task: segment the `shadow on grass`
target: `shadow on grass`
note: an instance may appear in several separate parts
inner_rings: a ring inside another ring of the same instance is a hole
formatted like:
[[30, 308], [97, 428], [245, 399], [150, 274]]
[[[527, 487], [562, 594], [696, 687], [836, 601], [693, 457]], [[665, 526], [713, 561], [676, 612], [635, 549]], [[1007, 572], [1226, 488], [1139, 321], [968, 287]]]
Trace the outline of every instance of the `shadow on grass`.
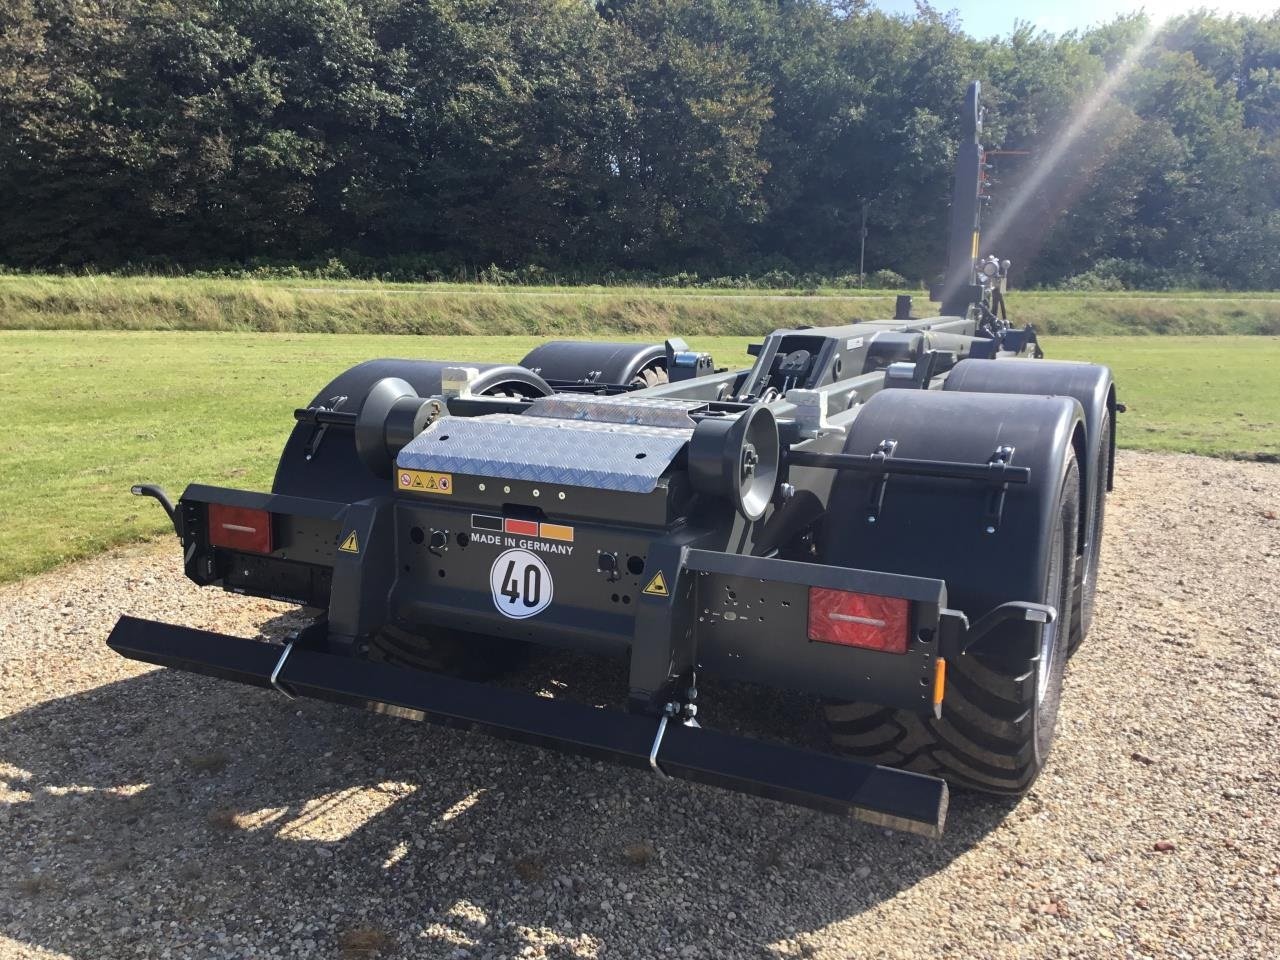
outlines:
[[[43, 704], [0, 721], [0, 848], [0, 931], [22, 943], [88, 960], [173, 948], [174, 954], [259, 956], [273, 945], [307, 955], [339, 955], [514, 956], [530, 944], [552, 956], [661, 952], [696, 945], [704, 956], [767, 956], [770, 946], [867, 911], [943, 868], [1000, 824], [1009, 806], [964, 795], [954, 799], [946, 838], [936, 843], [762, 800], [682, 783], [665, 783], [635, 772], [469, 734], [276, 695], [171, 671], [157, 671]], [[552, 658], [533, 662], [517, 682], [529, 688], [582, 686], [585, 699], [598, 698], [615, 673], [609, 664], [577, 664], [573, 682], [562, 681], [564, 662]], [[727, 710], [730, 723], [747, 731], [795, 717], [794, 702], [776, 697]], [[807, 737], [807, 722], [791, 719], [790, 737]]]

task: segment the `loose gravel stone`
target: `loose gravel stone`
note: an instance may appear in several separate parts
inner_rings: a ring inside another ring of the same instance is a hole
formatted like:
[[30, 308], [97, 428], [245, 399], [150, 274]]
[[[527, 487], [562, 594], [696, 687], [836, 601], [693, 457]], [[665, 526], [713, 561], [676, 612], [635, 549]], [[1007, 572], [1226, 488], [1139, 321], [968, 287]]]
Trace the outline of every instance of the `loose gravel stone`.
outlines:
[[[1184, 456], [1121, 454], [1103, 558], [1099, 611], [1092, 635], [1070, 666], [1054, 756], [1032, 792], [1018, 803], [955, 795], [945, 837], [935, 843], [773, 803], [525, 747], [159, 669], [118, 658], [102, 642], [122, 612], [239, 635], [278, 638], [302, 623], [292, 608], [197, 588], [181, 577], [173, 541], [130, 548], [0, 589], [0, 958], [236, 957], [611, 958], [701, 957], [1254, 958], [1273, 955], [1280, 933], [1280, 467]], [[709, 724], [816, 745], [821, 733], [806, 699], [709, 684], [700, 705]], [[626, 683], [616, 664], [552, 658], [509, 683], [605, 703]]]

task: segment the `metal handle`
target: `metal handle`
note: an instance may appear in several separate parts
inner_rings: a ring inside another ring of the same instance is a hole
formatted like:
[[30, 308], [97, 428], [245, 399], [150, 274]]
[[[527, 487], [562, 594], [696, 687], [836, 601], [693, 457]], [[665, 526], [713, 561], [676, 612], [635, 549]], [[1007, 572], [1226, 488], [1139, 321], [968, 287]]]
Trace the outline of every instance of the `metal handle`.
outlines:
[[131, 486], [131, 495], [149, 497], [155, 499], [161, 506], [168, 516], [174, 528], [175, 534], [181, 538], [182, 535], [175, 506], [164, 489], [157, 485], [145, 484]]

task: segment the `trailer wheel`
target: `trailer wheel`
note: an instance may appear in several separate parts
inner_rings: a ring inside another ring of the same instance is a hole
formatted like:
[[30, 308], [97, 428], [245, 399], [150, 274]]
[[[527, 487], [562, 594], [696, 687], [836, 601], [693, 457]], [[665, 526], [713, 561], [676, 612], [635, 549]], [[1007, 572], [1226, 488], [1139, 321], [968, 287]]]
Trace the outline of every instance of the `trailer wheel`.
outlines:
[[667, 369], [662, 364], [656, 364], [641, 369], [632, 380], [630, 386], [639, 389], [647, 388], [665, 384], [669, 382], [669, 375]]
[[516, 640], [476, 635], [450, 630], [438, 630], [426, 636], [393, 626], [386, 626], [371, 639], [370, 658], [416, 669], [445, 674], [475, 681], [487, 680], [520, 667], [529, 658], [529, 644]]
[[1054, 606], [1059, 613], [1056, 621], [1041, 628], [1038, 654], [1022, 660], [1007, 652], [970, 652], [947, 665], [947, 686], [941, 719], [874, 705], [855, 703], [830, 703], [823, 705], [833, 744], [842, 753], [881, 764], [943, 777], [952, 783], [990, 793], [1018, 795], [1028, 790], [1044, 765], [1054, 735], [1071, 632], [1080, 503], [1079, 465], [1072, 449], [1057, 498], [1056, 522], [1047, 549], [1047, 572], [1040, 596], [1027, 598]]
[[1071, 632], [1067, 655], [1072, 656], [1084, 641], [1091, 626], [1095, 605], [1107, 493], [1108, 478], [1111, 470], [1111, 414], [1109, 409], [1102, 419], [1095, 439], [1098, 449], [1094, 461], [1097, 476], [1093, 485], [1094, 506], [1085, 548], [1088, 554], [1078, 558], [1076, 572], [1076, 587], [1073, 593]]

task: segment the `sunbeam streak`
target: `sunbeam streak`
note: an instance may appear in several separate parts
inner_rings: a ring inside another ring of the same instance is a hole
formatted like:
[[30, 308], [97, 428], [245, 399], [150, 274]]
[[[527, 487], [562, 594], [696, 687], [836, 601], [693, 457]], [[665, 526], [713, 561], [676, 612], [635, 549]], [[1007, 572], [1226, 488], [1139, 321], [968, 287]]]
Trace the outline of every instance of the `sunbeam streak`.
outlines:
[[1038, 157], [1034, 169], [1018, 187], [991, 226], [983, 233], [983, 250], [997, 250], [1010, 225], [1018, 223], [1027, 205], [1056, 173], [1072, 148], [1144, 57], [1159, 35], [1166, 17], [1155, 16], [1148, 19], [1146, 27], [1096, 91], [1077, 107], [1069, 121], [1047, 150]]

